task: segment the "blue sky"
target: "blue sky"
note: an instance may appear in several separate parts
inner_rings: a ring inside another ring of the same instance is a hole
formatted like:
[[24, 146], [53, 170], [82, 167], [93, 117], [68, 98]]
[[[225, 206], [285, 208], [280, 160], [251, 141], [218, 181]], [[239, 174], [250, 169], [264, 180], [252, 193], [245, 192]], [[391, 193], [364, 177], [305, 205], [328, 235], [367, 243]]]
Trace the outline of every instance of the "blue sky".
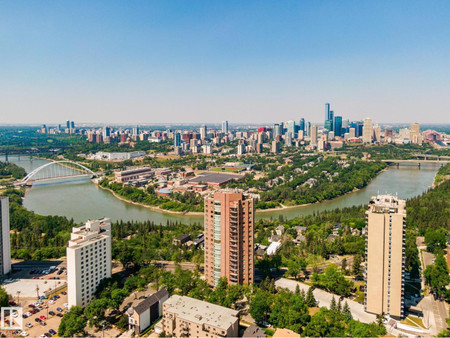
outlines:
[[266, 123], [303, 117], [310, 121], [323, 121], [324, 102], [330, 102], [336, 113], [351, 119], [361, 119], [368, 116], [379, 122], [449, 122], [447, 110], [450, 104], [450, 1], [133, 1], [0, 1], [0, 123], [52, 123], [69, 119], [81, 122], [147, 123], [168, 122], [216, 122], [220, 121]]

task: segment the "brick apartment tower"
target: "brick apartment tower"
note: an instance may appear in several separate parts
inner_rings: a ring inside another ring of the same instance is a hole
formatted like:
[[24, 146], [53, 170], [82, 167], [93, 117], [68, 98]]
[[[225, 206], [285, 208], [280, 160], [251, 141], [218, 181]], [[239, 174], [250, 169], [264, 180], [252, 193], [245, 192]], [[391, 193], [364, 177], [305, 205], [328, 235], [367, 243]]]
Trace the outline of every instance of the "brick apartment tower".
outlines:
[[253, 199], [248, 198], [241, 193], [233, 190], [220, 190], [205, 198], [204, 224], [205, 230], [205, 273], [206, 281], [212, 286], [216, 286], [219, 280], [222, 276], [226, 276], [229, 284], [248, 284], [253, 283], [254, 277], [253, 241], [254, 233], [254, 206]]
[[369, 203], [369, 209], [366, 211], [367, 219], [366, 252], [366, 268], [365, 283], [366, 287], [365, 296], [365, 311], [379, 315], [383, 314], [388, 315], [394, 318], [402, 318], [404, 313], [404, 277], [405, 255], [404, 251], [405, 243], [405, 223], [406, 213], [404, 200], [400, 200], [391, 195], [381, 195], [374, 197]]

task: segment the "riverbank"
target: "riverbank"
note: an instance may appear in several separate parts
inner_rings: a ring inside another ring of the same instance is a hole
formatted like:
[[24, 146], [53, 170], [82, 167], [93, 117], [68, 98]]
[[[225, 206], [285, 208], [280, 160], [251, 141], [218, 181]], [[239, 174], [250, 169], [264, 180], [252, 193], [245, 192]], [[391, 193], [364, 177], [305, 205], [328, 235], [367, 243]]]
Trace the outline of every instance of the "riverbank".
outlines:
[[92, 181], [95, 185], [101, 189], [109, 192], [116, 198], [127, 203], [147, 208], [153, 211], [157, 212], [170, 214], [174, 215], [191, 216], [199, 216], [203, 215], [203, 212], [187, 212], [173, 211], [159, 208], [159, 207], [147, 205], [142, 203], [134, 202], [124, 198], [116, 194], [115, 192], [108, 188], [106, 188], [100, 185], [96, 180], [92, 180]]
[[[381, 170], [373, 177], [361, 188], [354, 188], [353, 190], [340, 195], [333, 198], [315, 202], [316, 203], [310, 203], [302, 204], [298, 205], [288, 206], [281, 204], [281, 207], [272, 208], [266, 209], [257, 209], [255, 214], [260, 214], [273, 213], [282, 211], [300, 209], [313, 205], [319, 204], [328, 201], [332, 201], [336, 199], [359, 191], [364, 188], [374, 180], [377, 177], [382, 173], [390, 169], [389, 164], [387, 167]], [[116, 198], [127, 203], [147, 208], [153, 211], [157, 212], [170, 214], [174, 215], [189, 216], [199, 216], [203, 215], [203, 212], [184, 212], [174, 211], [168, 210], [153, 206], [148, 205], [141, 203], [131, 201], [120, 196], [110, 189], [100, 185], [97, 180], [91, 180], [94, 184], [103, 190], [110, 192]]]

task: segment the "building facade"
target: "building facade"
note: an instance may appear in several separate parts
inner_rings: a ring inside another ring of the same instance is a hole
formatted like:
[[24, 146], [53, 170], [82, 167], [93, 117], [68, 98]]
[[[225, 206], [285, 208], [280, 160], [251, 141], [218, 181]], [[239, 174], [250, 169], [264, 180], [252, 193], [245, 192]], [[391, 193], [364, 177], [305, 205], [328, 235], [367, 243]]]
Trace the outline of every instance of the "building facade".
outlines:
[[365, 305], [365, 311], [379, 315], [383, 314], [388, 315], [394, 318], [402, 318], [404, 313], [404, 277], [405, 255], [404, 251], [405, 247], [405, 220], [406, 216], [405, 201], [391, 195], [381, 195], [374, 197], [369, 203], [369, 208], [366, 212], [367, 225], [366, 244]]
[[8, 274], [11, 270], [11, 262], [10, 239], [10, 230], [9, 207], [9, 197], [0, 197], [0, 242], [1, 246], [0, 251], [0, 275]]
[[238, 337], [239, 331], [239, 318], [238, 311], [227, 308], [214, 304], [184, 296], [174, 295], [163, 303], [163, 314], [162, 325], [164, 333], [168, 336], [183, 337]]
[[311, 137], [310, 135], [311, 142], [310, 140], [311, 145], [317, 146], [318, 138], [318, 129], [317, 125], [312, 125], [311, 128]]
[[70, 240], [67, 249], [67, 265], [68, 299], [69, 307], [76, 306], [86, 307], [94, 298], [94, 294], [99, 283], [105, 278], [111, 277], [111, 223], [109, 218], [103, 218], [98, 220], [88, 221], [84, 225], [73, 227]]
[[373, 131], [372, 120], [369, 118], [364, 119], [362, 134], [363, 142], [364, 143], [372, 143], [373, 135]]
[[213, 286], [217, 285], [221, 277], [226, 276], [229, 284], [248, 284], [253, 283], [254, 277], [253, 241], [254, 229], [254, 206], [253, 199], [247, 197], [240, 192], [232, 190], [220, 190], [205, 198], [204, 224], [205, 228], [205, 277], [207, 282]]
[[140, 302], [135, 306], [130, 307], [127, 311], [129, 318], [129, 329], [134, 329], [135, 335], [137, 336], [144, 331], [159, 318], [162, 316], [162, 304], [168, 299], [169, 295], [166, 289], [162, 287], [162, 289], [158, 291], [152, 295], [146, 298]]

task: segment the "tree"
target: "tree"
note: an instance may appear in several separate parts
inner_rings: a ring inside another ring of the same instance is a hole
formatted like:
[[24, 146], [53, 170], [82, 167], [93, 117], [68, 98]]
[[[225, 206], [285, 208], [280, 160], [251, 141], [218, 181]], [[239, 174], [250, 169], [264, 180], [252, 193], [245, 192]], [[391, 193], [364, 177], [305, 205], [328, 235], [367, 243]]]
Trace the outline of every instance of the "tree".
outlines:
[[430, 286], [433, 293], [436, 297], [440, 299], [444, 298], [447, 292], [446, 287], [450, 283], [450, 279], [448, 267], [445, 259], [442, 253], [438, 253], [436, 256], [435, 263], [429, 266], [425, 269], [424, 273], [426, 284]]
[[265, 321], [268, 315], [271, 311], [271, 295], [267, 292], [258, 290], [255, 294], [251, 299], [249, 312], [253, 318], [256, 322], [260, 322]]
[[347, 260], [345, 257], [342, 261], [341, 266], [341, 268], [344, 274], [346, 274], [347, 270], [346, 272], [347, 268]]
[[312, 287], [309, 287], [309, 288], [306, 295], [306, 303], [308, 306], [309, 307], [315, 307], [317, 302], [314, 296]]
[[330, 310], [333, 312], [337, 312], [337, 306], [336, 301], [334, 296], [333, 295], [330, 305]]
[[63, 317], [58, 328], [58, 335], [61, 337], [71, 337], [83, 334], [84, 336], [84, 329], [86, 325], [87, 321], [83, 314], [83, 309], [78, 306], [73, 306]]
[[443, 230], [430, 230], [425, 233], [425, 243], [427, 246], [427, 251], [431, 252], [435, 252], [439, 250], [442, 250], [446, 248], [446, 236]]
[[10, 297], [9, 296], [6, 292], [1, 286], [0, 288], [0, 305], [1, 307], [5, 307], [9, 306], [9, 301]]
[[99, 299], [94, 300], [85, 308], [84, 313], [85, 316], [88, 321], [90, 326], [94, 326], [99, 327], [99, 325], [104, 319], [105, 321], [105, 310], [107, 309], [108, 305], [108, 300], [103, 298]]
[[352, 274], [356, 277], [360, 277], [362, 276], [361, 265], [362, 260], [360, 255], [358, 253], [354, 258], [352, 268]]
[[352, 319], [352, 316], [350, 308], [347, 302], [348, 301], [345, 301], [344, 306], [342, 312], [342, 313], [348, 320]]

